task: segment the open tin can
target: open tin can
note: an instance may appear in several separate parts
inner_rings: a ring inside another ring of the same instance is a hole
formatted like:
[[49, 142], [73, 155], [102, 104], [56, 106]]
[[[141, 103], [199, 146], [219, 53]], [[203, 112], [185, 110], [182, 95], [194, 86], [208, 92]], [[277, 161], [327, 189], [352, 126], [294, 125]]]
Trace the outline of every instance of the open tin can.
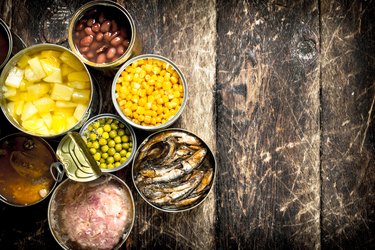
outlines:
[[0, 139], [0, 200], [7, 204], [17, 207], [24, 207], [36, 204], [44, 200], [52, 192], [55, 187], [62, 179], [64, 174], [63, 170], [57, 161], [55, 153], [51, 146], [43, 138], [28, 135], [23, 133], [15, 133]]
[[121, 5], [112, 1], [102, 0], [98, 0], [87, 3], [79, 8], [73, 16], [70, 22], [68, 32], [68, 37], [69, 45], [73, 52], [86, 64], [97, 69], [107, 70], [108, 69], [113, 69], [118, 67], [130, 58], [141, 53], [142, 48], [140, 36], [136, 28], [135, 21], [128, 11]]
[[129, 188], [124, 181], [112, 174], [108, 173], [102, 173], [98, 165], [89, 151], [81, 135], [75, 132], [69, 132], [60, 142], [57, 148], [57, 157], [60, 161], [59, 165], [64, 169], [68, 179], [64, 180], [54, 191], [50, 200], [48, 208], [48, 222], [52, 234], [61, 247], [65, 249], [119, 249], [126, 240], [130, 233], [134, 223], [135, 213], [135, 207], [133, 197]]

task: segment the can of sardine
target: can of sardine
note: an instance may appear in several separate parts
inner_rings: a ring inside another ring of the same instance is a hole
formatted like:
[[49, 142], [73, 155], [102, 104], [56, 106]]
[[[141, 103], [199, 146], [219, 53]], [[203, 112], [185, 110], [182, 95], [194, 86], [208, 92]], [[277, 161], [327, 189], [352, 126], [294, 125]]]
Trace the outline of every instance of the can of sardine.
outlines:
[[189, 131], [177, 128], [170, 128], [152, 134], [143, 141], [140, 145], [133, 160], [132, 171], [132, 178], [135, 186], [138, 192], [145, 201], [155, 208], [165, 212], [180, 212], [189, 210], [198, 206], [205, 200], [212, 189], [215, 180], [216, 172], [216, 161], [213, 153], [207, 144], [196, 135]]

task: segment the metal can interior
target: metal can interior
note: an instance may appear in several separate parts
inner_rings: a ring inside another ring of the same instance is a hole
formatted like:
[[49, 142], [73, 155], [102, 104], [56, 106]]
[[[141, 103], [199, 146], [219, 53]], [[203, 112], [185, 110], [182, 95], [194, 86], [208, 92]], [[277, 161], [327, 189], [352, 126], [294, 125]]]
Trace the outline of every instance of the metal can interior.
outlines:
[[[90, 66], [95, 68], [104, 70], [117, 68], [130, 58], [140, 54], [142, 49], [141, 40], [137, 31], [134, 19], [126, 9], [121, 5], [111, 1], [101, 0], [90, 2], [82, 6], [76, 11], [71, 20], [69, 26], [68, 33], [68, 37], [69, 45], [73, 52], [86, 64]], [[124, 24], [125, 22], [129, 25], [131, 36], [127, 50], [117, 59], [115, 61], [107, 63], [99, 63], [93, 62], [84, 57], [79, 50], [74, 39], [74, 34], [76, 25], [85, 14], [99, 9], [104, 8], [113, 9], [112, 11], [113, 13], [117, 12], [121, 13], [121, 16], [125, 18]]]

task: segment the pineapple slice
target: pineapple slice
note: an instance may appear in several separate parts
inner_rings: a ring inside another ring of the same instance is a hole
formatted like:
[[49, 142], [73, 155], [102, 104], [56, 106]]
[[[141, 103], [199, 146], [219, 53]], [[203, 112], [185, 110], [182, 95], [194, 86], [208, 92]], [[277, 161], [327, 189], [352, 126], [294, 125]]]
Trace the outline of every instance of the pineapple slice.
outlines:
[[73, 55], [69, 53], [71, 52], [65, 51], [59, 57], [61, 61], [62, 61], [75, 70], [78, 71], [84, 70], [84, 68], [83, 64]]
[[51, 50], [46, 50], [42, 51], [40, 55], [42, 58], [55, 57], [56, 59], [60, 57], [61, 53], [62, 52]]
[[46, 113], [42, 115], [41, 116], [44, 122], [48, 129], [51, 129], [52, 127], [52, 117], [51, 113]]
[[52, 118], [51, 129], [57, 134], [61, 133], [66, 130], [66, 120], [64, 116], [57, 114], [55, 115], [53, 115]]
[[47, 113], [54, 110], [55, 106], [55, 101], [53, 100], [49, 97], [43, 97], [33, 102], [38, 111], [39, 114], [42, 114]]
[[73, 72], [69, 74], [68, 75], [68, 81], [72, 82], [75, 81], [90, 81], [90, 79], [88, 73], [85, 71], [80, 71], [78, 72]]
[[89, 102], [90, 96], [90, 90], [75, 90], [72, 95], [72, 101], [78, 103], [83, 103], [81, 104], [87, 103]]
[[84, 115], [86, 111], [88, 106], [87, 105], [79, 104], [78, 104], [75, 110], [73, 115], [77, 120], [81, 120], [81, 119]]
[[53, 86], [51, 94], [51, 98], [54, 100], [69, 101], [71, 100], [72, 95], [74, 91], [74, 88], [69, 87], [65, 85], [57, 83], [56, 82]]
[[31, 85], [32, 83], [29, 82], [25, 79], [23, 79], [20, 84], [19, 89], [22, 91], [26, 91], [27, 87]]
[[78, 81], [74, 81], [72, 82], [68, 82], [68, 86], [78, 89], [90, 89], [90, 82]]
[[60, 63], [58, 59], [54, 57], [50, 57], [46, 58], [40, 59], [40, 62], [43, 68], [43, 69], [47, 75], [51, 75], [53, 73], [57, 70], [60, 70]]
[[3, 89], [3, 95], [4, 97], [10, 99], [8, 98], [15, 97], [17, 93], [17, 89], [10, 87], [3, 86], [2, 91]]
[[50, 134], [48, 129], [43, 120], [44, 119], [38, 118], [34, 118], [36, 119], [32, 119], [24, 121], [23, 121], [21, 125], [27, 130], [37, 134], [44, 135], [48, 135]]
[[5, 85], [15, 88], [19, 88], [20, 85], [24, 75], [24, 70], [17, 67], [13, 67], [9, 72], [9, 73], [5, 81]]
[[26, 54], [24, 55], [23, 55], [17, 63], [17, 66], [22, 69], [26, 69], [24, 68], [28, 65], [28, 61], [32, 58]]
[[37, 113], [38, 111], [34, 105], [30, 102], [26, 102], [23, 107], [21, 118], [22, 121], [24, 121], [28, 119]]
[[70, 116], [72, 117], [68, 117], [66, 120], [66, 128], [69, 129], [75, 126], [77, 123], [78, 121], [74, 118], [76, 117]]
[[68, 64], [63, 63], [61, 66], [61, 70], [62, 76], [66, 76], [71, 73], [75, 71], [74, 69], [67, 65]]
[[8, 114], [12, 116], [12, 117], [16, 116], [16, 108], [15, 104], [17, 103], [14, 102], [8, 102], [6, 107], [7, 107]]
[[55, 71], [45, 78], [43, 80], [47, 82], [62, 83], [62, 79], [61, 70], [58, 68], [56, 68]]
[[75, 110], [74, 106], [73, 108], [66, 108], [56, 107], [54, 110], [53, 114], [58, 115], [60, 115], [66, 118], [72, 116], [73, 116]]
[[56, 101], [56, 107], [61, 108], [75, 108], [78, 104], [73, 102], [61, 101]]
[[35, 100], [43, 96], [49, 92], [50, 88], [50, 84], [34, 84], [27, 87], [28, 97], [33, 100]]
[[25, 79], [29, 82], [34, 82], [39, 81], [38, 77], [31, 68], [32, 67], [28, 66], [25, 68], [24, 75]]
[[22, 113], [25, 101], [23, 100], [18, 100], [20, 101], [15, 101], [15, 112], [17, 116], [20, 116]]
[[28, 63], [30, 67], [34, 73], [37, 79], [37, 80], [41, 80], [42, 78], [46, 77], [46, 73], [45, 73], [41, 64], [38, 58], [36, 57], [34, 57], [28, 61]]

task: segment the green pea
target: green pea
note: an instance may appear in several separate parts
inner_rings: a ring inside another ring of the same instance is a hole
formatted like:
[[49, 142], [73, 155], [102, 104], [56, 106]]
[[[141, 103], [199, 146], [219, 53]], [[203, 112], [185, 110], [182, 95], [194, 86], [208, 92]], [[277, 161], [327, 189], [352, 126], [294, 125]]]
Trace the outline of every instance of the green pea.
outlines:
[[121, 141], [122, 141], [120, 136], [116, 136], [114, 139], [115, 142], [117, 143], [121, 143]]
[[117, 136], [117, 132], [115, 130], [111, 130], [109, 133], [110, 138], [115, 138]]
[[123, 136], [125, 133], [124, 129], [119, 129], [117, 133], [119, 137], [120, 136]]
[[92, 125], [89, 125], [87, 129], [89, 130], [87, 131], [92, 131], [93, 129]]
[[119, 162], [115, 162], [114, 166], [117, 167], [118, 167], [122, 164]]
[[92, 144], [93, 148], [98, 149], [99, 149], [100, 146], [98, 141], [94, 141]]
[[102, 124], [106, 123], [105, 122], [105, 119], [101, 118], [103, 119], [99, 119], [99, 123]]
[[103, 132], [102, 137], [102, 138], [107, 139], [109, 138], [109, 136], [108, 132]]
[[120, 123], [119, 126], [120, 128], [124, 128], [126, 126], [124, 124]]
[[121, 137], [121, 141], [124, 142], [128, 142], [129, 141], [129, 137], [126, 135], [125, 135]]
[[100, 127], [97, 129], [97, 133], [100, 135], [102, 135], [104, 131], [102, 127]]
[[87, 146], [88, 148], [92, 148], [93, 147], [92, 142], [87, 142]]
[[100, 138], [99, 140], [99, 144], [102, 146], [107, 144], [107, 140], [103, 138]]
[[116, 130], [118, 129], [118, 127], [116, 123], [112, 123], [111, 125], [111, 129]]
[[131, 154], [131, 152], [127, 152], [126, 157], [127, 158], [129, 158]]
[[103, 128], [105, 132], [110, 132], [111, 130], [111, 126], [108, 124], [106, 124], [106, 126], [105, 124]]
[[98, 161], [101, 163], [105, 163], [105, 159], [102, 158]]
[[127, 152], [127, 151], [123, 149], [123, 150], [120, 151], [120, 155], [123, 157], [125, 157]]
[[108, 146], [111, 148], [115, 147], [116, 144], [114, 140], [109, 140], [108, 142]]
[[93, 125], [94, 128], [97, 129], [100, 127], [100, 124], [97, 120]]
[[111, 118], [107, 118], [106, 122], [109, 124], [111, 124], [113, 121], [113, 119]]
[[108, 153], [110, 156], [113, 156], [116, 152], [114, 148], [109, 148]]
[[107, 168], [107, 164], [105, 163], [101, 163], [99, 167], [103, 169], [106, 169]]
[[108, 157], [108, 153], [104, 153], [101, 155], [102, 159], [107, 159]]
[[109, 149], [108, 145], [105, 145], [101, 147], [101, 151], [103, 152], [107, 152]]
[[123, 143], [122, 146], [124, 149], [129, 149], [130, 145], [129, 147], [129, 143]]
[[113, 157], [115, 161], [120, 161], [121, 157], [120, 153], [115, 153]]
[[106, 161], [108, 163], [113, 163], [114, 161], [114, 157], [111, 156], [107, 158]]
[[122, 145], [123, 144], [119, 143], [115, 145], [115, 150], [118, 152], [122, 151]]
[[125, 157], [121, 157], [120, 162], [120, 163], [124, 163], [127, 159]]
[[89, 140], [95, 141], [97, 139], [97, 135], [94, 133], [90, 133], [89, 138], [91, 139]]
[[96, 152], [93, 157], [96, 161], [102, 160], [101, 159], [101, 154], [98, 152]]
[[113, 163], [109, 163], [108, 165], [107, 163], [107, 168], [110, 169], [114, 168], [114, 167]]
[[97, 152], [95, 148], [90, 148], [90, 153], [93, 155]]

